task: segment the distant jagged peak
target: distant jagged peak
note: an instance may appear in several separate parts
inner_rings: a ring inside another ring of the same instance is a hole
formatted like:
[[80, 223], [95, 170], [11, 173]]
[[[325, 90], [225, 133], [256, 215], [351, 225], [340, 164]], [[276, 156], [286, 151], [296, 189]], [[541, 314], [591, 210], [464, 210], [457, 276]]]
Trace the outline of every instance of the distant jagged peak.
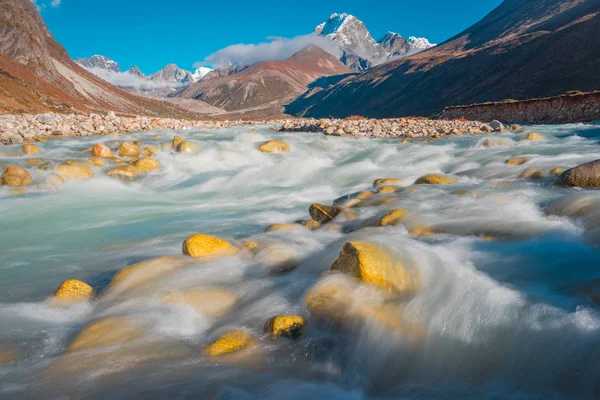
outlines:
[[145, 74], [141, 71], [137, 65], [133, 65], [128, 71], [128, 73], [139, 77], [144, 78], [145, 76]]
[[121, 72], [119, 64], [115, 61], [107, 57], [102, 55], [97, 54], [87, 58], [79, 58], [75, 60], [75, 62], [87, 69], [93, 68], [97, 68], [110, 71], [117, 72]]

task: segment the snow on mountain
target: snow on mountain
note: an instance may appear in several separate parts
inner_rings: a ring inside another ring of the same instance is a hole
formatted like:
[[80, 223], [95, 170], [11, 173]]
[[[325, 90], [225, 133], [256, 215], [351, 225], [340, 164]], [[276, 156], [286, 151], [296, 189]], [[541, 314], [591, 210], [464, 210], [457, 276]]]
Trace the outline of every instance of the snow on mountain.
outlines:
[[353, 70], [359, 72], [363, 71], [371, 67], [382, 63], [390, 59], [415, 53], [434, 46], [425, 38], [418, 38], [411, 36], [408, 40], [396, 33], [388, 32], [379, 42], [375, 41], [363, 22], [354, 16], [346, 13], [333, 13], [327, 21], [317, 26], [313, 34], [325, 37], [335, 42], [342, 51], [341, 61]]
[[198, 81], [210, 72], [213, 71], [211, 68], [204, 67], [200, 67], [199, 69], [198, 67], [192, 75], [194, 79], [194, 81]]
[[74, 61], [86, 69], [98, 68], [115, 72], [122, 72], [117, 62], [106, 57], [101, 55], [94, 55], [88, 58], [79, 58]]
[[427, 49], [436, 46], [436, 44], [431, 44], [427, 38], [418, 38], [414, 36], [412, 36], [408, 38], [408, 41], [415, 47], [413, 48], [422, 49]]

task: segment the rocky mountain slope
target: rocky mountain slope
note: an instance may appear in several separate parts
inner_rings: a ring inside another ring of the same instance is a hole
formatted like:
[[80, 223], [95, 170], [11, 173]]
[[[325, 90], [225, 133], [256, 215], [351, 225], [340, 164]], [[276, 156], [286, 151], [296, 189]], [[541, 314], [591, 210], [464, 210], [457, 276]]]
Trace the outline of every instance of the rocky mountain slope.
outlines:
[[0, 0], [0, 112], [40, 112], [53, 110], [65, 112], [82, 111], [114, 111], [133, 114], [160, 115], [186, 118], [198, 116], [171, 104], [144, 98], [123, 91], [98, 78], [71, 60], [64, 48], [56, 42], [47, 28], [34, 4], [29, 0]]
[[331, 15], [327, 21], [317, 26], [313, 34], [323, 36], [331, 40], [337, 44], [342, 52], [341, 61], [354, 71], [360, 72], [382, 63], [391, 58], [398, 57], [408, 53], [414, 53], [433, 46], [426, 38], [417, 39], [411, 36], [411, 40], [407, 40], [397, 33], [389, 32], [380, 41], [375, 41], [363, 22], [354, 16], [345, 13], [339, 14], [335, 13]]
[[352, 76], [331, 85], [324, 84], [305, 93], [288, 107], [287, 111], [294, 114], [318, 117], [325, 116], [344, 116], [358, 114], [373, 117], [386, 117], [412, 115], [433, 115], [447, 106], [508, 99], [522, 99], [558, 95], [571, 90], [593, 91], [600, 88], [600, 0], [506, 0], [479, 22], [441, 45], [405, 58], [390, 61], [360, 75]]
[[271, 61], [257, 63], [231, 75], [219, 76], [187, 86], [176, 93], [176, 97], [201, 100], [219, 108], [223, 108], [228, 111], [252, 108], [267, 105], [278, 105], [290, 100], [307, 89], [308, 84], [321, 77], [349, 73], [349, 69], [336, 58], [320, 48], [313, 46], [308, 46], [284, 61]]

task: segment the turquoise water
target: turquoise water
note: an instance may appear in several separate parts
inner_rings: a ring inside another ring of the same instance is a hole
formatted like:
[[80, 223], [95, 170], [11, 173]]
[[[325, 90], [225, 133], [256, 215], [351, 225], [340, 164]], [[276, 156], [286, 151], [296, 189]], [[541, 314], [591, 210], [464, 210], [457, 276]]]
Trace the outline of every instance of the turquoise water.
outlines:
[[[546, 172], [555, 167], [567, 168], [600, 158], [600, 125], [567, 125], [531, 127], [522, 132], [443, 139], [430, 144], [332, 137], [316, 134], [283, 134], [260, 128], [243, 127], [209, 131], [161, 131], [128, 135], [58, 139], [39, 144], [42, 153], [34, 157], [56, 161], [87, 158], [84, 149], [98, 142], [137, 140], [160, 147], [178, 134], [194, 143], [199, 151], [192, 155], [163, 151], [157, 156], [162, 168], [131, 183], [106, 178], [103, 168], [95, 168], [94, 179], [70, 182], [58, 188], [40, 185], [48, 174], [28, 166], [35, 180], [26, 195], [12, 195], [7, 187], [0, 187], [0, 348], [14, 349], [17, 360], [0, 368], [0, 398], [112, 399], [133, 398], [281, 399], [452, 398], [596, 398], [600, 396], [600, 313], [593, 299], [600, 295], [600, 193], [554, 187], [551, 178], [536, 181], [517, 179], [522, 171], [533, 166]], [[325, 277], [345, 242], [358, 239], [389, 245], [420, 274], [423, 283], [418, 295], [402, 304], [404, 318], [425, 332], [418, 343], [409, 342], [371, 319], [342, 331], [312, 321], [303, 300], [306, 291]], [[112, 296], [103, 292], [116, 272], [136, 262], [165, 255], [179, 255], [184, 238], [199, 232], [215, 235], [237, 244], [249, 238], [284, 248], [300, 265], [288, 274], [272, 274], [269, 254], [243, 255], [193, 265], [164, 275], [132, 296]], [[437, 172], [458, 176], [456, 184], [445, 186], [422, 185], [390, 196], [398, 201], [391, 205], [356, 209], [360, 218], [341, 223], [343, 232], [318, 231], [262, 232], [271, 223], [289, 223], [308, 217], [308, 206], [314, 202], [329, 204], [340, 195], [370, 189], [375, 178], [401, 177], [408, 186], [422, 175]], [[118, 351], [119, 360], [107, 360], [92, 352], [76, 371], [49, 373], [82, 327], [99, 318], [122, 315], [144, 321], [151, 354], [177, 348], [176, 356], [147, 360], [125, 343]], [[245, 327], [260, 337], [261, 356], [250, 363], [224, 363], [203, 357], [201, 348], [226, 330]], [[223, 316], [213, 317], [186, 306], [162, 304], [159, 293], [191, 287], [225, 288], [239, 296], [235, 308]], [[307, 316], [308, 328], [300, 340], [270, 340], [261, 333], [265, 319], [284, 312]], [[64, 279], [82, 279], [100, 293], [95, 301], [59, 307], [47, 301]], [[372, 222], [392, 207], [404, 207], [411, 213], [403, 226], [375, 228]], [[275, 138], [290, 143], [290, 153], [264, 154], [255, 150], [258, 143]], [[26, 165], [16, 146], [0, 147], [0, 163]], [[440, 233], [431, 237], [412, 237], [406, 229], [418, 225], [435, 226]], [[533, 143], [522, 139], [530, 130], [544, 134], [549, 140]], [[524, 166], [507, 166], [503, 161], [519, 155], [531, 158]], [[584, 203], [585, 212], [568, 211]], [[458, 190], [476, 190], [465, 195], [452, 194]]]

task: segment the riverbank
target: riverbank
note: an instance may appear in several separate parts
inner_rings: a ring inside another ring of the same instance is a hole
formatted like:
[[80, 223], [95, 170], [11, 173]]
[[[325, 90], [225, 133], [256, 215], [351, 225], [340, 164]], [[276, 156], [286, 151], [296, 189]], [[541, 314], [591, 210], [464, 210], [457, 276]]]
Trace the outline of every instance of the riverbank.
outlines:
[[187, 120], [168, 118], [144, 117], [145, 116], [133, 117], [118, 116], [114, 112], [110, 112], [105, 115], [95, 114], [63, 114], [50, 112], [36, 115], [30, 114], [23, 114], [19, 115], [9, 114], [0, 115], [0, 144], [32, 142], [51, 136], [82, 136], [101, 135], [115, 133], [126, 133], [164, 129], [180, 130], [221, 128], [245, 125], [257, 125], [283, 123], [283, 121], [259, 120]]
[[319, 132], [327, 135], [340, 136], [383, 137], [395, 137], [416, 138], [421, 137], [438, 138], [442, 136], [499, 132], [507, 128], [497, 121], [487, 123], [476, 121], [454, 120], [431, 120], [423, 118], [369, 119], [354, 117], [343, 119], [265, 119], [261, 120], [245, 119], [219, 120], [186, 120], [169, 118], [117, 116], [113, 111], [105, 115], [95, 114], [68, 114], [52, 113], [15, 115], [11, 114], [0, 115], [0, 144], [23, 143], [39, 141], [47, 137], [103, 135], [114, 133], [128, 133], [164, 129], [178, 130], [223, 128], [247, 125], [265, 125], [280, 126], [279, 132]]
[[506, 129], [519, 129], [517, 125], [506, 127], [501, 123], [497, 121], [486, 123], [478, 121], [470, 121], [458, 119], [452, 120], [432, 120], [424, 118], [369, 119], [360, 117], [351, 117], [344, 119], [302, 119], [284, 122], [279, 132], [320, 132], [327, 135], [336, 136], [349, 136], [379, 138], [391, 138], [400, 137], [411, 139], [423, 137], [435, 139], [445, 136], [488, 133], [493, 132], [500, 132]]

